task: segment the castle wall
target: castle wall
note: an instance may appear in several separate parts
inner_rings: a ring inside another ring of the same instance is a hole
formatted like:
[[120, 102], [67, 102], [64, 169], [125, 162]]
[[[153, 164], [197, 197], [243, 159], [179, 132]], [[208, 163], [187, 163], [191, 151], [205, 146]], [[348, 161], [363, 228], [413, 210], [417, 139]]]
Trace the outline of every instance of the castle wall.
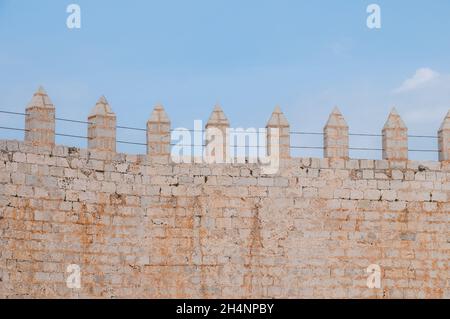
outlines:
[[[267, 153], [271, 165], [221, 163], [221, 159], [231, 159], [230, 123], [220, 106], [216, 106], [206, 126], [206, 147], [208, 163], [183, 164], [175, 163], [171, 148], [170, 119], [161, 105], [156, 106], [147, 123], [147, 155], [116, 154], [116, 116], [105, 97], [100, 98], [88, 117], [87, 150], [55, 145], [55, 107], [41, 86], [25, 110], [25, 142], [0, 140], [0, 298], [290, 298], [450, 298], [449, 272], [450, 242], [449, 212], [450, 206], [450, 111], [446, 116], [437, 134], [439, 162], [417, 162], [408, 160], [408, 128], [394, 108], [382, 130], [383, 160], [357, 160], [349, 158], [349, 128], [338, 108], [333, 110], [324, 128], [324, 158], [291, 158], [290, 125], [280, 108], [276, 107], [267, 124]], [[381, 285], [372, 289], [368, 287], [369, 270], [380, 269]], [[72, 272], [79, 267], [82, 285], [74, 290]]]
[[[281, 298], [450, 298], [449, 271], [450, 241], [449, 215], [450, 209], [450, 162], [428, 162], [373, 160], [294, 158], [284, 160], [277, 175], [264, 175], [256, 164], [190, 164], [158, 163], [149, 155], [127, 155], [64, 147], [33, 146], [29, 143], [1, 140], [0, 148], [0, 298], [47, 297], [136, 298]], [[366, 284], [367, 268], [371, 263], [381, 266], [381, 289], [369, 289]], [[68, 289], [66, 267], [77, 263], [81, 269], [81, 289]]]

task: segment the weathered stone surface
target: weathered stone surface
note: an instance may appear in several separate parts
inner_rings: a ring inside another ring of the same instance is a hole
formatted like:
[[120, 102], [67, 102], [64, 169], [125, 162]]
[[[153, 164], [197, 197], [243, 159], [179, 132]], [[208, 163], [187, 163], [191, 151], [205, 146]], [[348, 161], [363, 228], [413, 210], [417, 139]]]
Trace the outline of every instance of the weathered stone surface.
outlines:
[[400, 161], [404, 161], [408, 159], [408, 130], [405, 124], [397, 112], [395, 108], [393, 108], [384, 126], [382, 131], [383, 159], [387, 160]]
[[[279, 156], [282, 160], [290, 158], [290, 126], [288, 121], [278, 105], [274, 110], [266, 126], [267, 132], [267, 142], [268, 154], [271, 155], [270, 153], [272, 148], [275, 147], [278, 151]], [[273, 139], [275, 142], [271, 143]], [[273, 131], [274, 128], [277, 131]]]
[[164, 109], [162, 105], [157, 105], [154, 109], [152, 113], [150, 118], [147, 123], [147, 154], [154, 158], [163, 158], [167, 164], [169, 162], [170, 152], [171, 133], [170, 132], [170, 122], [169, 118]]
[[349, 159], [349, 133], [348, 126], [343, 116], [337, 107], [335, 107], [330, 115], [328, 120], [324, 128], [324, 158], [338, 158]]
[[53, 147], [55, 143], [55, 108], [43, 87], [39, 87], [39, 88], [28, 105], [26, 109], [25, 130], [26, 128], [25, 136], [25, 140], [31, 144], [37, 146]]
[[446, 116], [442, 123], [442, 124], [438, 132], [439, 156], [439, 160], [442, 161], [450, 161], [450, 111], [449, 111]]
[[[449, 258], [450, 166], [434, 162], [407, 162], [402, 165], [394, 161], [352, 160], [305, 158], [290, 158], [277, 175], [263, 175], [256, 164], [160, 164], [141, 156], [103, 153], [57, 146], [50, 150], [15, 141], [0, 141], [0, 298], [59, 297], [80, 298], [172, 298], [271, 298], [275, 297], [306, 298], [449, 298]], [[375, 263], [382, 268], [381, 289], [368, 289], [366, 267]], [[66, 287], [67, 266], [75, 263], [81, 267], [81, 290]]]
[[88, 117], [88, 149], [101, 152], [109, 152], [114, 153], [116, 150], [116, 117], [104, 96], [102, 96], [98, 101]]
[[208, 155], [208, 161], [212, 163], [226, 163], [230, 154], [230, 136], [228, 130], [230, 126], [229, 122], [227, 118], [220, 105], [216, 105], [205, 127], [206, 151]]

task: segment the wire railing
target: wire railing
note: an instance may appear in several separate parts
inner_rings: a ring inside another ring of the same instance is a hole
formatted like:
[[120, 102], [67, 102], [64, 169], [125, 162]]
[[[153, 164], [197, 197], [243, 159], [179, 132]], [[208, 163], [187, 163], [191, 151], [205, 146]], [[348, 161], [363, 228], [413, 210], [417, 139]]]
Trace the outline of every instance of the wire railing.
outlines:
[[[58, 117], [54, 117], [56, 121], [89, 125], [91, 122], [87, 121], [72, 119]], [[290, 135], [305, 135], [324, 136], [323, 132], [291, 131], [290, 130]], [[294, 149], [324, 150], [324, 146], [314, 146], [292, 145], [289, 148]], [[88, 136], [69, 134], [56, 132], [56, 136], [89, 140]], [[116, 129], [146, 132], [147, 128], [141, 128], [137, 127], [116, 125]], [[355, 133], [351, 132], [347, 135], [358, 137], [382, 137], [382, 134], [362, 133]], [[383, 149], [379, 148], [361, 147], [349, 147], [349, 150], [356, 151], [382, 151]], [[133, 141], [117, 140], [116, 143], [121, 144], [143, 146], [147, 146], [147, 143], [137, 142]], [[181, 131], [193, 133], [206, 133], [205, 129], [197, 130], [199, 129], [172, 129], [171, 132], [179, 132]], [[408, 149], [409, 152], [437, 153], [440, 151], [436, 149]], [[10, 111], [4, 110], [0, 110], [1, 114], [15, 115], [20, 116], [28, 116], [28, 113]], [[409, 138], [438, 139], [438, 136], [426, 135], [408, 135]], [[20, 131], [25, 132], [28, 131], [23, 128], [0, 126], [0, 130]], [[231, 145], [231, 147], [242, 148], [266, 148], [266, 146], [254, 145]], [[171, 143], [170, 146], [201, 147], [205, 147], [206, 144], [197, 145], [195, 144], [187, 144], [181, 145], [177, 143]], [[245, 131], [242, 134], [261, 134], [257, 132]]]

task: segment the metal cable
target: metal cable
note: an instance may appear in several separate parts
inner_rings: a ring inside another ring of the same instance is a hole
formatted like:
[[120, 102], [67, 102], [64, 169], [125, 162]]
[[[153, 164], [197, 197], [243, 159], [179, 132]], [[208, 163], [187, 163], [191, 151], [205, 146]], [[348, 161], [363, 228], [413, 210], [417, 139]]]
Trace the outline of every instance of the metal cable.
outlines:
[[89, 137], [77, 135], [65, 134], [59, 133], [55, 133], [56, 136], [68, 137], [73, 138], [88, 139], [89, 139]]
[[10, 111], [4, 111], [0, 110], [0, 113], [10, 114], [15, 115], [19, 115], [26, 116], [29, 114], [16, 112]]
[[60, 118], [56, 117], [55, 120], [59, 121], [70, 122], [84, 124], [91, 124], [93, 123], [89, 122], [77, 120], [68, 119], [64, 118]]
[[[59, 133], [55, 133], [56, 136], [75, 138], [84, 139], [89, 139], [89, 137], [85, 136], [67, 134]], [[322, 146], [290, 146], [291, 149], [318, 149], [322, 150], [325, 148]], [[362, 151], [383, 151], [379, 148], [369, 148], [349, 147], [349, 150]], [[205, 147], [207, 144], [200, 144], [202, 145], [194, 144], [181, 144], [171, 143], [170, 146], [193, 147]], [[116, 142], [120, 144], [126, 144], [143, 146], [147, 146], [147, 144], [143, 143], [127, 141], [117, 140]], [[243, 145], [231, 145], [232, 148], [266, 148], [265, 146]], [[438, 150], [418, 149], [410, 149], [409, 152], [439, 152]], [[5, 127], [0, 126], [0, 129], [6, 130], [23, 131], [30, 131], [22, 128], [17, 128]]]
[[145, 143], [141, 143], [135, 142], [125, 141], [117, 140], [116, 142], [120, 144], [129, 144], [134, 145], [147, 146], [147, 144]]
[[123, 126], [116, 126], [116, 128], [121, 129], [130, 130], [141, 131], [145, 131], [146, 133], [147, 129], [139, 128], [138, 128]]
[[27, 131], [29, 130], [18, 128], [4, 127], [0, 127], [0, 129], [7, 130], [23, 131]]
[[[56, 117], [55, 120], [60, 121], [77, 123], [82, 124], [93, 124], [92, 122]], [[295, 135], [324, 135], [324, 132], [315, 132], [295, 131], [291, 131], [290, 134]], [[349, 133], [349, 136], [377, 137], [382, 137], [382, 134], [360, 133]], [[148, 130], [145, 128], [140, 128], [128, 126], [121, 126], [119, 125], [115, 128], [127, 130], [146, 131]], [[15, 115], [27, 116], [29, 114], [18, 112], [0, 110], [0, 113]], [[431, 138], [435, 139], [439, 136], [425, 135], [408, 135], [408, 137], [413, 138]], [[172, 132], [178, 131], [199, 132], [204, 132], [207, 130], [181, 129], [171, 129]], [[258, 132], [245, 132], [245, 134], [261, 134]]]
[[[92, 124], [92, 122], [56, 117], [55, 120], [82, 124]], [[318, 135], [323, 136], [325, 133], [315, 132], [291, 131], [290, 134], [295, 135]], [[381, 134], [359, 133], [349, 133], [349, 136], [379, 137], [384, 136]], [[85, 139], [90, 139], [86, 136], [59, 133], [55, 133], [55, 135], [65, 137]], [[324, 149], [324, 146], [290, 146], [291, 149]], [[146, 132], [148, 129], [125, 126], [118, 126], [115, 127], [119, 129], [141, 131]], [[348, 150], [363, 151], [383, 151], [379, 148], [363, 148], [353, 147]], [[0, 113], [13, 115], [28, 116], [27, 113], [0, 110]], [[183, 129], [172, 129], [171, 132], [183, 131], [190, 132], [199, 132], [203, 133], [207, 130]], [[148, 144], [135, 142], [118, 140], [117, 143], [135, 145], [145, 146]], [[407, 135], [411, 138], [424, 138], [437, 139], [437, 136], [423, 135]], [[412, 149], [408, 152], [439, 152], [438, 150], [418, 149]], [[18, 131], [29, 131], [21, 128], [4, 127], [0, 127], [0, 129]], [[179, 145], [177, 146], [203, 147], [207, 145], [195, 145], [191, 144], [185, 145], [171, 144], [172, 146]], [[262, 146], [241, 146], [235, 145], [232, 147], [243, 148], [241, 147], [256, 148], [265, 148]], [[261, 134], [258, 132], [244, 132], [244, 134]]]

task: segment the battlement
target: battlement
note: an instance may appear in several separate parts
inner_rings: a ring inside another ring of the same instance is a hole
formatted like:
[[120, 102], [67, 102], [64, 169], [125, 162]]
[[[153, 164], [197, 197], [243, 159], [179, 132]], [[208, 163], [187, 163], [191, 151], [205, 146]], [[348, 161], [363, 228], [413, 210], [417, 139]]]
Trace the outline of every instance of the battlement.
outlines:
[[[55, 146], [55, 108], [44, 89], [40, 87], [33, 97], [26, 109], [25, 130], [25, 141], [38, 146]], [[95, 105], [87, 119], [88, 127], [87, 138], [88, 150], [116, 153], [116, 116], [106, 99], [103, 95]], [[215, 142], [210, 152], [213, 157], [213, 162], [232, 162], [229, 157], [236, 155], [229, 149], [236, 146], [234, 139], [239, 135], [230, 128], [230, 123], [221, 107], [216, 105], [204, 129], [207, 148]], [[147, 154], [151, 157], [167, 162], [171, 161], [171, 122], [162, 105], [156, 105], [147, 123]], [[261, 141], [255, 140], [257, 144], [249, 147], [264, 148], [265, 155], [275, 153], [279, 159], [284, 160], [290, 158], [291, 149], [290, 138], [290, 124], [281, 110], [277, 105], [266, 125], [265, 140]], [[401, 161], [408, 161], [408, 128], [393, 107], [382, 130], [382, 158], [386, 160]], [[349, 159], [349, 128], [343, 116], [338, 108], [334, 108], [323, 130], [323, 158]], [[439, 161], [450, 161], [450, 110], [438, 131], [438, 143]], [[241, 134], [257, 134], [257, 132], [245, 132]], [[242, 144], [237, 147], [245, 147], [245, 137]]]
[[[147, 125], [147, 154], [135, 155], [116, 153], [116, 118], [105, 97], [100, 99], [89, 117], [87, 149], [55, 145], [54, 134], [55, 110], [48, 96], [40, 89], [27, 109], [25, 141], [0, 140], [0, 298], [48, 297], [85, 298], [324, 298], [450, 298], [449, 273], [450, 238], [448, 226], [450, 207], [449, 115], [439, 130], [441, 161], [412, 161], [407, 159], [406, 127], [394, 109], [383, 129], [383, 160], [351, 159], [348, 152], [348, 127], [338, 109], [333, 111], [324, 129], [324, 158], [290, 157], [289, 122], [278, 107], [267, 124], [268, 152], [275, 150], [280, 164], [277, 172], [268, 174], [260, 163], [175, 162], [170, 157], [170, 121], [162, 106], [156, 106]], [[225, 133], [229, 125], [222, 109], [216, 107], [206, 128]], [[69, 288], [66, 283], [68, 265], [79, 265], [81, 273], [80, 289]], [[367, 286], [367, 267], [375, 264], [381, 268], [381, 287], [372, 289]], [[227, 154], [226, 137], [215, 150]]]

